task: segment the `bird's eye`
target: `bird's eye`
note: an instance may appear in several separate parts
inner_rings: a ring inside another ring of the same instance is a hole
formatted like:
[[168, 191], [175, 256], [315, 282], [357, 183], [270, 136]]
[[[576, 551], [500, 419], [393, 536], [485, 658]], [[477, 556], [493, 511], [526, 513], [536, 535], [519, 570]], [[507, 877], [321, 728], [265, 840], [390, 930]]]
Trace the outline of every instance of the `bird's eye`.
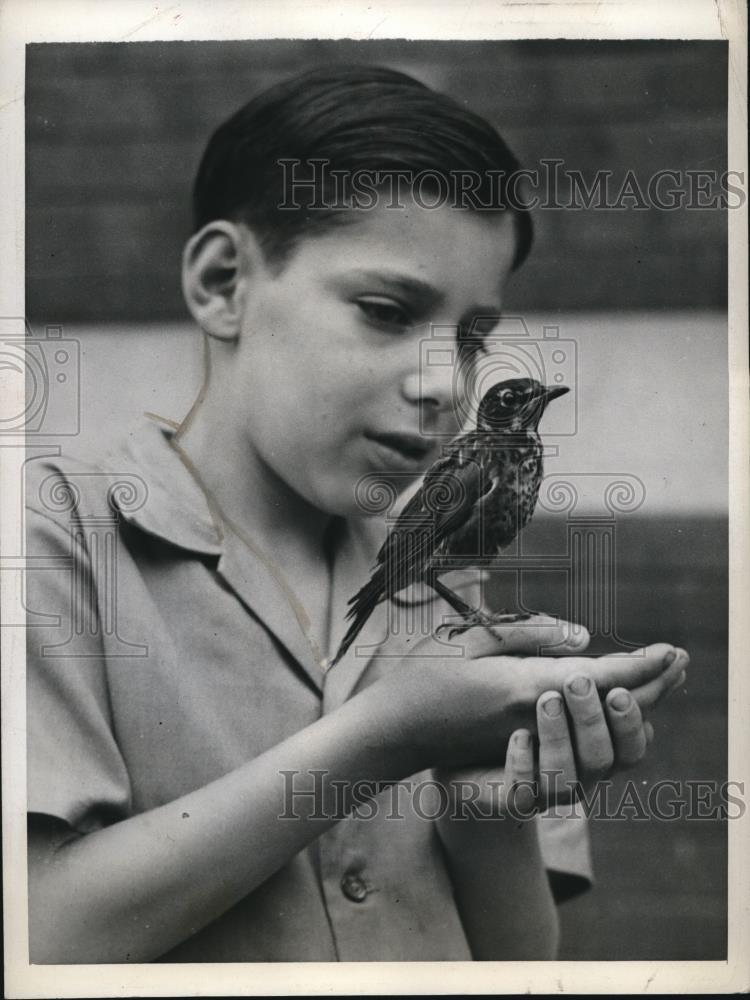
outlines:
[[515, 399], [515, 395], [512, 389], [505, 389], [500, 392], [499, 397], [500, 404], [505, 407], [510, 407], [513, 403]]
[[358, 308], [370, 322], [382, 327], [397, 328], [408, 326], [410, 322], [410, 318], [406, 310], [398, 303], [390, 299], [377, 297], [359, 298], [356, 303]]

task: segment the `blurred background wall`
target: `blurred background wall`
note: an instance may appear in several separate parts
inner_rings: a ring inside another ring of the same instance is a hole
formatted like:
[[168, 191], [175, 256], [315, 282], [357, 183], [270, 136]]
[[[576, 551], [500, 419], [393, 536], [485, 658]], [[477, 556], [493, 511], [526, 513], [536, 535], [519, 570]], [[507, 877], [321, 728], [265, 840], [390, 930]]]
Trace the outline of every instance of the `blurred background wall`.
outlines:
[[[215, 127], [258, 90], [310, 65], [374, 61], [409, 72], [486, 116], [499, 128], [524, 166], [535, 167], [544, 159], [558, 158], [592, 179], [597, 170], [613, 170], [620, 179], [629, 168], [642, 180], [661, 170], [726, 169], [726, 48], [720, 42], [371, 42], [281, 41], [256, 43], [172, 43], [33, 45], [27, 51], [28, 290], [35, 316], [52, 315], [58, 320], [145, 321], [181, 318], [184, 314], [176, 275], [181, 242], [189, 232], [189, 189], [205, 142]], [[520, 272], [510, 305], [526, 310], [723, 308], [726, 300], [725, 215], [716, 211], [635, 211], [599, 212], [539, 211], [533, 265]]]
[[[259, 89], [312, 65], [369, 61], [405, 70], [492, 119], [527, 168], [557, 158], [592, 182], [598, 170], [612, 170], [620, 182], [630, 169], [644, 185], [656, 171], [726, 169], [726, 46], [717, 42], [277, 42], [32, 45], [27, 48], [27, 314], [37, 335], [51, 324], [80, 351], [80, 424], [62, 446], [98, 452], [132, 429], [145, 409], [179, 420], [195, 395], [200, 377], [200, 337], [187, 321], [178, 281], [181, 246], [190, 231], [189, 194], [197, 163], [211, 130]], [[547, 325], [575, 347], [575, 433], [548, 417], [549, 473], [636, 477], [645, 493], [638, 510], [617, 516], [617, 634], [631, 643], [665, 639], [686, 646], [694, 659], [689, 684], [654, 716], [658, 740], [647, 765], [633, 775], [647, 789], [658, 779], [719, 781], [726, 777], [726, 560], [727, 444], [726, 212], [718, 210], [537, 210], [535, 250], [508, 290], [506, 314], [523, 317], [533, 338]], [[725, 952], [726, 830], [718, 820], [652, 821], [592, 823], [598, 889], [563, 906], [563, 958], [679, 959], [720, 958]], [[524, 584], [528, 605], [564, 614], [570, 605], [565, 581], [552, 573], [529, 575]], [[564, 551], [564, 518], [541, 513], [528, 533], [528, 546], [549, 555]], [[583, 513], [600, 513], [601, 497], [583, 496]], [[611, 635], [599, 635], [594, 648], [611, 648]]]

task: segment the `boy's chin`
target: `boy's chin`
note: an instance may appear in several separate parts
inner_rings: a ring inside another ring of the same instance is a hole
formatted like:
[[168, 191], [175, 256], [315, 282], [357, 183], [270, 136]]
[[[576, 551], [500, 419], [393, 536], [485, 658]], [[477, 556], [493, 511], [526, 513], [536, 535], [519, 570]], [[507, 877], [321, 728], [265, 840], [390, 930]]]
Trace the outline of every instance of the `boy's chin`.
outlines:
[[349, 519], [366, 519], [396, 516], [403, 505], [421, 481], [423, 472], [416, 470], [410, 473], [389, 471], [367, 472], [357, 477], [348, 478], [339, 477], [331, 481], [318, 484], [318, 488], [307, 493], [304, 499], [325, 516]]
[[416, 470], [414, 473], [374, 472], [363, 476], [352, 486], [351, 499], [341, 505], [339, 516], [359, 518], [374, 518], [397, 515], [417, 484], [421, 481], [422, 473]]

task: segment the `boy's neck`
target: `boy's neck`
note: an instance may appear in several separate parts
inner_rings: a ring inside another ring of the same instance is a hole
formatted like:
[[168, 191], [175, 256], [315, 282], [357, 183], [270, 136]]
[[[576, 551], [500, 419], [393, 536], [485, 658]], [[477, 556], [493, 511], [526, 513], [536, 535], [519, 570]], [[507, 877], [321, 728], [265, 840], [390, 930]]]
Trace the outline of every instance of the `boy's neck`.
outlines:
[[[287, 487], [241, 443], [216, 433], [206, 411], [202, 409], [176, 433], [173, 443], [187, 460], [212, 509], [242, 541], [270, 556], [303, 609], [310, 623], [310, 636], [324, 655], [332, 655], [344, 632], [348, 598], [360, 585], [382, 540], [380, 526], [371, 520], [345, 520], [325, 515]], [[216, 440], [222, 440], [221, 448], [216, 447]]]
[[188, 458], [212, 504], [229, 524], [257, 542], [262, 549], [274, 549], [278, 555], [317, 560], [326, 557], [326, 543], [333, 518], [309, 503], [279, 478], [258, 455], [248, 448], [246, 439], [228, 435], [226, 427], [216, 428], [210, 414], [210, 399], [205, 399], [202, 408], [176, 434], [175, 443]]

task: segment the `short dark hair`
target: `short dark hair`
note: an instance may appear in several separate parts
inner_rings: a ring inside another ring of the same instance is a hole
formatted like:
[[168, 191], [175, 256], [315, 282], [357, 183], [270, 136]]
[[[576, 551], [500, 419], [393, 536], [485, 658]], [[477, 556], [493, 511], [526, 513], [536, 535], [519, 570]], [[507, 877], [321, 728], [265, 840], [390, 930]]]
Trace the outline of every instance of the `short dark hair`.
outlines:
[[517, 242], [513, 268], [520, 266], [533, 243], [530, 212], [507, 198], [507, 179], [519, 169], [518, 161], [492, 125], [457, 102], [400, 72], [377, 66], [342, 66], [308, 71], [269, 88], [251, 100], [213, 133], [201, 161], [192, 194], [195, 230], [218, 218], [243, 221], [254, 229], [269, 261], [281, 264], [300, 238], [336, 220], [336, 210], [304, 207], [296, 212], [278, 208], [283, 198], [281, 160], [327, 161], [332, 171], [433, 171], [445, 176], [474, 172], [481, 185], [475, 192], [482, 208], [513, 211]]

